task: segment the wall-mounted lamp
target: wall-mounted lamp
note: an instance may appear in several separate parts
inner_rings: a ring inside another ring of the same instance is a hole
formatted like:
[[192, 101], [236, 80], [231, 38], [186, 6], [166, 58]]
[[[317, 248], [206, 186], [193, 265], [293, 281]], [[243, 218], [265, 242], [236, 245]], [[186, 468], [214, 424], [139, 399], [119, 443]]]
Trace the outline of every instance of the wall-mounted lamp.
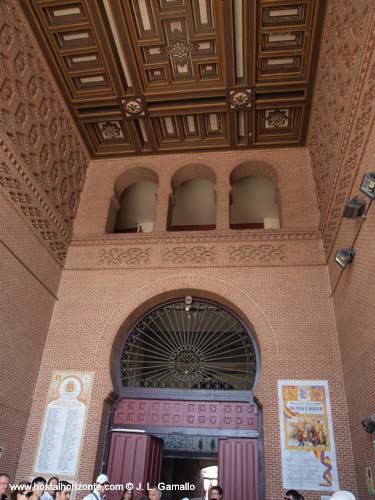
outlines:
[[335, 260], [344, 270], [348, 264], [351, 263], [355, 255], [355, 251], [352, 249], [340, 249], [336, 251], [336, 252]]
[[372, 200], [375, 199], [375, 172], [368, 172], [364, 174], [361, 184], [360, 189], [360, 191], [363, 193], [368, 197], [372, 199]]
[[344, 210], [343, 217], [352, 219], [363, 216], [366, 207], [366, 203], [365, 201], [360, 199], [356, 196], [355, 196], [349, 201], [348, 201], [346, 205]]

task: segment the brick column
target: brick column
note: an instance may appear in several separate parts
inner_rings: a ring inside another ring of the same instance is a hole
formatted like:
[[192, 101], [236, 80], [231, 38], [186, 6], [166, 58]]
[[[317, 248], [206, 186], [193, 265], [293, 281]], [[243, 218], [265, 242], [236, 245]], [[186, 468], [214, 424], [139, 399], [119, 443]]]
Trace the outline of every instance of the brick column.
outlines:
[[155, 205], [154, 228], [154, 232], [166, 231], [167, 223], [168, 208], [169, 204], [170, 186], [169, 179], [160, 179], [159, 185], [155, 193], [156, 197]]
[[229, 198], [230, 186], [226, 183], [218, 183], [215, 190], [216, 200], [216, 230], [229, 230], [230, 220], [229, 216], [230, 212], [230, 202]]

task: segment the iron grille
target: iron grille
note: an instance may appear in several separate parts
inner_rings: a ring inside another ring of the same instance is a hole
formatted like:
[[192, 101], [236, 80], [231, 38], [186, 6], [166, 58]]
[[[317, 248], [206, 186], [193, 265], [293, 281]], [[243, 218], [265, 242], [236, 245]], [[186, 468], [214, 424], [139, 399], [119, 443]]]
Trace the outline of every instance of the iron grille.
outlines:
[[121, 356], [121, 376], [123, 387], [166, 388], [217, 390], [251, 390], [256, 372], [256, 353], [248, 332], [236, 317], [218, 305], [194, 299], [190, 304], [181, 300], [158, 307], [138, 322], [131, 332], [123, 348]]

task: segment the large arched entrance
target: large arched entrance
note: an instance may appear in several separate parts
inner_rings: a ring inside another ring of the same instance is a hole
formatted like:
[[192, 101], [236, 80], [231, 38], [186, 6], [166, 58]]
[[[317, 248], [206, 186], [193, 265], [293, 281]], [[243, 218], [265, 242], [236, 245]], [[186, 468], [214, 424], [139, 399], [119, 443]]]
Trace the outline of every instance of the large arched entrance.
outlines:
[[244, 495], [249, 500], [257, 500], [263, 495], [260, 453], [260, 415], [252, 393], [259, 369], [259, 356], [256, 344], [248, 327], [233, 312], [213, 301], [188, 296], [158, 306], [139, 319], [130, 331], [125, 334], [123, 344], [116, 354], [116, 376], [119, 389], [119, 399], [111, 419], [111, 436], [107, 462], [107, 471], [113, 483], [134, 483], [134, 497], [140, 496], [150, 485], [161, 482], [167, 486], [162, 498], [174, 500], [205, 497], [208, 486], [218, 482], [224, 489], [225, 500], [234, 500]]

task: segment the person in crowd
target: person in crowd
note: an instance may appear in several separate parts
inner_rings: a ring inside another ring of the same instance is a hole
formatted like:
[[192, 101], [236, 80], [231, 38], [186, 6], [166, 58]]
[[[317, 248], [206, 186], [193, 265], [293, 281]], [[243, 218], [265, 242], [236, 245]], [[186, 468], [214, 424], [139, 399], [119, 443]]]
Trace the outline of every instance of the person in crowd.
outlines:
[[26, 481], [21, 481], [23, 482], [18, 483], [16, 489], [12, 492], [11, 497], [12, 500], [25, 500], [31, 496], [32, 496], [31, 487], [31, 483]]
[[301, 494], [296, 490], [290, 489], [292, 490], [288, 490], [285, 495], [284, 500], [304, 500], [304, 498], [302, 494]]
[[148, 495], [147, 495], [143, 493], [142, 493], [134, 500], [149, 500], [149, 499]]
[[72, 489], [72, 484], [66, 481], [58, 481], [58, 486], [56, 490], [55, 488], [55, 499], [58, 500], [69, 500]]
[[348, 491], [344, 490], [341, 490], [334, 493], [331, 498], [335, 500], [356, 500], [356, 498], [354, 494]]
[[55, 499], [56, 491], [56, 486], [58, 485], [59, 481], [58, 477], [53, 476], [48, 480], [45, 491], [42, 496], [40, 500], [53, 500]]
[[157, 487], [159, 486], [152, 486], [149, 490], [148, 492], [149, 500], [158, 500], [161, 498], [162, 494], [161, 490]]
[[85, 496], [83, 500], [105, 500], [105, 494], [109, 485], [109, 479], [107, 475], [105, 474], [101, 474], [97, 477], [96, 482], [95, 489], [91, 492], [86, 496]]
[[10, 478], [8, 474], [4, 473], [0, 473], [0, 500], [7, 500], [7, 497], [6, 492], [9, 484]]
[[133, 500], [133, 489], [125, 489], [123, 494], [121, 500]]
[[30, 497], [31, 500], [40, 500], [44, 493], [46, 485], [46, 481], [45, 478], [41, 477], [37, 477], [32, 480], [31, 485], [31, 490], [32, 494]]
[[210, 490], [210, 494], [209, 496], [210, 500], [222, 500], [223, 498], [223, 489], [221, 486], [217, 485], [213, 486], [212, 486]]

